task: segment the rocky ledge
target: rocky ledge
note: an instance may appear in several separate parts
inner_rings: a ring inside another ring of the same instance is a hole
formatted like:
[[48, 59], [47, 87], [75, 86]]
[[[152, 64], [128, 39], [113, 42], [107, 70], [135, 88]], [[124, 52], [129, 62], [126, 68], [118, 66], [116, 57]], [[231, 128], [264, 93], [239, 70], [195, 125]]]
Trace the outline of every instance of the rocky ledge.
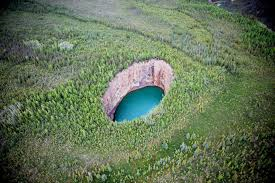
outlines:
[[151, 59], [151, 60], [139, 63], [135, 63], [126, 69], [118, 73], [109, 84], [109, 86], [103, 97], [103, 103], [106, 114], [113, 120], [115, 111], [117, 107], [121, 101], [129, 92], [148, 86], [155, 86], [159, 87], [163, 89], [165, 94], [168, 92], [171, 83], [173, 79], [173, 72], [171, 66], [162, 60]]

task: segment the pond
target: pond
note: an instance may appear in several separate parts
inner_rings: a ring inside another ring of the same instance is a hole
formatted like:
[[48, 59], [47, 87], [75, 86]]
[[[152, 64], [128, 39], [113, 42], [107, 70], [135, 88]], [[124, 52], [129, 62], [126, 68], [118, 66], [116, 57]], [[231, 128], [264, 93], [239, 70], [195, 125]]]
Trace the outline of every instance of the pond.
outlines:
[[117, 108], [114, 116], [114, 120], [120, 123], [126, 120], [132, 120], [139, 117], [143, 116], [149, 113], [151, 109], [152, 109], [159, 104], [164, 95], [164, 91], [160, 88], [155, 86], [149, 86], [131, 92], [126, 95], [120, 103]]

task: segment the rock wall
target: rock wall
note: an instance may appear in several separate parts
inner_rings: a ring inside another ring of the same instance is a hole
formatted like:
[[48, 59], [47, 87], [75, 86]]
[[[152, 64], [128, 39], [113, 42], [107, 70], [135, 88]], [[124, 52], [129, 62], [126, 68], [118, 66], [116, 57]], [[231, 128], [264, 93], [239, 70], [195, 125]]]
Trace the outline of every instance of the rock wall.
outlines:
[[129, 92], [148, 86], [157, 86], [163, 89], [165, 94], [168, 92], [171, 83], [173, 79], [173, 72], [171, 66], [162, 60], [151, 59], [151, 60], [144, 62], [139, 63], [135, 63], [126, 69], [117, 74], [113, 80], [109, 84], [109, 86], [103, 97], [103, 103], [106, 114], [113, 120], [115, 111], [117, 107], [121, 101]]

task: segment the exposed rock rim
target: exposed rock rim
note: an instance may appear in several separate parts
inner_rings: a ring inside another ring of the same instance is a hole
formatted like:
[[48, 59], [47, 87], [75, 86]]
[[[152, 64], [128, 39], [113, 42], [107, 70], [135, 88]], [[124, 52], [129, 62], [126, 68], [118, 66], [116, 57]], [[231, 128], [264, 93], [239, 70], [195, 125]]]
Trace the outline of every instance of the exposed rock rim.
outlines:
[[114, 114], [118, 105], [121, 101], [128, 93], [141, 88], [149, 86], [156, 86], [163, 89], [165, 95], [169, 91], [170, 85], [173, 79], [173, 71], [171, 66], [163, 60], [152, 59], [147, 61], [132, 64], [132, 65], [118, 73], [116, 75], [110, 82], [108, 87], [102, 99], [103, 103], [104, 109], [108, 117], [112, 120], [114, 120]]

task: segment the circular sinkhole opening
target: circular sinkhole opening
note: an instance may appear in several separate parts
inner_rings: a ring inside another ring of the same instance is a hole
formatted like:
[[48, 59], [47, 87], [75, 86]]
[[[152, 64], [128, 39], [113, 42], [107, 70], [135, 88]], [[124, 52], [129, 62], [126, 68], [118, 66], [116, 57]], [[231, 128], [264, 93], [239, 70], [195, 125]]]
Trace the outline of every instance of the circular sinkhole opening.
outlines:
[[129, 121], [144, 115], [148, 114], [152, 108], [156, 107], [160, 102], [164, 96], [169, 91], [170, 85], [173, 79], [173, 74], [171, 66], [162, 60], [151, 59], [151, 60], [144, 62], [135, 63], [126, 69], [120, 72], [113, 78], [108, 87], [102, 99], [103, 101], [104, 109], [107, 115], [110, 119], [114, 121], [121, 122], [127, 120]]

